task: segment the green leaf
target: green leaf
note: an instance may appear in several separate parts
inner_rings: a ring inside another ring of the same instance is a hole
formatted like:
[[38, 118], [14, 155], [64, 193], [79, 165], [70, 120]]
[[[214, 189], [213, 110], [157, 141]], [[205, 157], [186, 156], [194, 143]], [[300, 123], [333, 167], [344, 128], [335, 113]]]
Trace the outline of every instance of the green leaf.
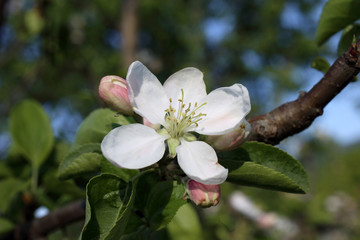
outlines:
[[104, 173], [108, 173], [113, 174], [119, 177], [126, 182], [129, 182], [132, 178], [138, 174], [139, 174], [139, 170], [131, 169], [125, 169], [117, 167], [112, 164], [107, 160], [104, 157], [101, 162], [101, 172]]
[[337, 53], [339, 56], [348, 50], [352, 44], [354, 35], [359, 38], [360, 34], [360, 24], [356, 23], [355, 23], [346, 27], [343, 32], [340, 40], [338, 46]]
[[330, 67], [330, 65], [328, 61], [324, 58], [320, 57], [316, 57], [313, 61], [311, 65], [312, 68], [316, 69], [325, 74], [328, 70]]
[[172, 221], [168, 224], [167, 228], [172, 240], [198, 240], [203, 239], [202, 228], [199, 218], [196, 212], [193, 207], [189, 204], [184, 204], [178, 211]]
[[1, 198], [0, 205], [0, 210], [2, 213], [7, 212], [11, 205], [13, 201], [14, 201], [18, 194], [26, 190], [29, 185], [29, 184], [25, 182], [18, 179], [12, 178], [8, 178], [1, 181], [0, 182], [0, 194]]
[[185, 192], [185, 189], [183, 185], [178, 183], [175, 181], [169, 180], [171, 181], [160, 182], [153, 186], [147, 201], [145, 214], [150, 224], [150, 227], [156, 230], [158, 230], [166, 226], [173, 218], [178, 210], [182, 205], [186, 203], [183, 197]]
[[43, 184], [46, 189], [48, 193], [54, 193], [62, 195], [63, 194], [68, 194], [74, 197], [75, 198], [81, 198], [85, 196], [85, 191], [81, 189], [75, 184], [73, 180], [70, 180], [62, 181], [58, 179], [56, 170], [51, 170], [47, 172], [46, 173], [43, 178]]
[[101, 143], [105, 135], [116, 126], [129, 124], [131, 123], [128, 119], [121, 115], [117, 115], [117, 113], [109, 109], [97, 109], [90, 114], [83, 122], [80, 126], [77, 132], [73, 147], [74, 148], [87, 143]]
[[38, 168], [46, 159], [52, 149], [54, 142], [50, 121], [48, 117], [39, 103], [33, 100], [24, 100], [12, 109], [10, 116], [10, 130], [14, 143], [23, 156], [27, 158], [31, 162], [34, 167]]
[[103, 157], [101, 153], [100, 143], [89, 143], [78, 147], [69, 153], [61, 163], [59, 167], [58, 173], [60, 179], [64, 180], [85, 174], [99, 172], [101, 163]]
[[308, 175], [300, 163], [285, 152], [277, 148], [270, 145], [258, 142], [247, 142], [234, 151], [221, 153], [219, 155], [220, 163], [225, 167], [229, 169], [229, 175], [227, 181], [237, 184], [257, 187], [288, 192], [295, 193], [305, 193], [309, 191]]
[[13, 175], [12, 170], [2, 161], [0, 161], [0, 179], [9, 177]]
[[91, 178], [87, 186], [86, 218], [84, 227], [80, 238], [85, 240], [100, 239], [104, 239], [108, 240], [113, 239], [119, 239], [124, 232], [131, 213], [131, 209], [134, 201], [134, 186], [132, 182], [128, 184], [115, 175], [105, 174]]
[[317, 31], [316, 37], [316, 41], [318, 45], [322, 45], [326, 40], [339, 31], [355, 21], [360, 18], [360, 0], [329, 0], [325, 5], [322, 12], [318, 26]]
[[6, 233], [12, 230], [13, 228], [14, 230], [14, 224], [9, 220], [5, 218], [0, 217], [0, 236], [1, 236]]

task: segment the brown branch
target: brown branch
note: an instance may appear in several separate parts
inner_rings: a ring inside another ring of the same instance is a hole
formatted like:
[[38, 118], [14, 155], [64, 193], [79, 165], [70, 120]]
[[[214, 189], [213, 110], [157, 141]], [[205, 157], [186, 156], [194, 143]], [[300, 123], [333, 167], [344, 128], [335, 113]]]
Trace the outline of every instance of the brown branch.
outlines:
[[308, 92], [301, 93], [298, 99], [294, 101], [286, 103], [268, 113], [250, 118], [248, 123], [251, 123], [252, 129], [248, 139], [250, 141], [258, 141], [268, 143], [274, 145], [286, 138], [302, 131], [311, 125], [315, 118], [322, 115], [324, 107], [345, 87], [349, 84], [360, 71], [360, 40], [352, 45], [347, 52], [346, 52], [336, 60], [321, 80]]
[[10, 232], [4, 236], [0, 237], [0, 240], [6, 240], [10, 239], [17, 240], [22, 240], [26, 239], [33, 240], [45, 239], [46, 235], [55, 230], [63, 227], [71, 223], [85, 218], [85, 200], [79, 200], [63, 207], [58, 209], [51, 212], [47, 215], [39, 219], [35, 219], [31, 222], [17, 225], [14, 231]]
[[121, 29], [123, 37], [122, 60], [122, 65], [125, 69], [135, 60], [136, 56], [137, 30], [137, 14], [138, 0], [124, 0], [123, 3], [122, 10]]

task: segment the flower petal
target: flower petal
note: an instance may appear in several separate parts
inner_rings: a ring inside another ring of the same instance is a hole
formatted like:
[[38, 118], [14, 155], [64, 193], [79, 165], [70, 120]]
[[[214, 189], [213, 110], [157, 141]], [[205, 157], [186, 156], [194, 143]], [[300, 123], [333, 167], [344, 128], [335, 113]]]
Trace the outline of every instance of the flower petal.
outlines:
[[177, 111], [178, 107], [178, 99], [181, 99], [182, 97], [181, 89], [183, 89], [184, 95], [184, 103], [187, 107], [190, 101], [193, 104], [200, 101], [202, 99], [207, 95], [206, 91], [206, 87], [203, 78], [203, 73], [199, 70], [193, 67], [189, 67], [181, 70], [177, 72], [172, 75], [165, 81], [164, 86], [167, 96], [173, 100], [173, 106]]
[[219, 184], [223, 183], [226, 179], [229, 171], [219, 164], [215, 150], [211, 146], [204, 142], [198, 141], [189, 142], [181, 139], [181, 143], [176, 149], [178, 162], [181, 168], [185, 173], [188, 177], [194, 180], [207, 185]]
[[134, 111], [154, 124], [163, 124], [164, 122], [165, 111], [169, 106], [169, 101], [166, 95], [164, 88], [154, 74], [149, 71], [141, 62], [135, 60], [130, 66], [127, 75], [126, 79], [128, 84], [129, 89], [130, 101], [134, 107]]
[[241, 124], [243, 119], [249, 112], [251, 108], [249, 94], [247, 88], [240, 84], [235, 84], [231, 86], [219, 88], [213, 91], [207, 96], [202, 101], [207, 103], [199, 110], [206, 115], [202, 120], [198, 122], [198, 126], [192, 130], [201, 134], [208, 135], [214, 135], [225, 134], [237, 128]]
[[123, 168], [134, 169], [140, 169], [152, 165], [161, 159], [165, 151], [165, 141], [167, 137], [159, 134], [152, 128], [139, 124], [132, 124], [119, 127], [112, 130], [106, 135], [101, 144], [101, 149], [104, 157], [116, 166]]

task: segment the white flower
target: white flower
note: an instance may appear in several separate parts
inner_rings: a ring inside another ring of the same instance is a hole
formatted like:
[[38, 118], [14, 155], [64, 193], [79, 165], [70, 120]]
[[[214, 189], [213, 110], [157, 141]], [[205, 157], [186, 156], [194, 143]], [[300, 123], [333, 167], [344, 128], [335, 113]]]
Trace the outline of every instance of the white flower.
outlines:
[[188, 177], [204, 184], [219, 184], [225, 181], [229, 171], [219, 164], [215, 150], [205, 142], [199, 141], [188, 132], [195, 132], [205, 135], [220, 135], [228, 133], [239, 127], [250, 110], [250, 101], [247, 89], [242, 84], [235, 84], [230, 87], [218, 88], [207, 95], [202, 72], [195, 68], [185, 68], [175, 73], [166, 80], [163, 86], [155, 76], [141, 63], [137, 61], [130, 65], [126, 79], [128, 84], [129, 97], [135, 112], [153, 124], [161, 124], [162, 128], [158, 131], [141, 124], [134, 124], [118, 127], [109, 132], [102, 141], [101, 148], [104, 155], [111, 163], [121, 168], [136, 169], [147, 167], [159, 161], [164, 155], [167, 143], [171, 157], [177, 156], [178, 164]]

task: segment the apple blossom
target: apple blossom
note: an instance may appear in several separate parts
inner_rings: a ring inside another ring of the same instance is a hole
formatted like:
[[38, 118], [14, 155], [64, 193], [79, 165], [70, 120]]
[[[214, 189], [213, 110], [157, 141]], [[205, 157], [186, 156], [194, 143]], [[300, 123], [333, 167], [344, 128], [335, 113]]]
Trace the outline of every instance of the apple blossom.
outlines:
[[99, 95], [102, 101], [106, 103], [110, 107], [120, 113], [128, 115], [133, 115], [133, 110], [129, 100], [126, 80], [120, 77], [112, 75], [110, 75], [102, 78], [100, 82], [99, 89]]
[[180, 167], [189, 178], [208, 185], [219, 184], [225, 181], [229, 171], [219, 164], [215, 150], [209, 144], [198, 140], [191, 132], [206, 135], [220, 135], [228, 133], [238, 128], [242, 123], [244, 118], [250, 110], [250, 101], [247, 89], [242, 84], [235, 84], [229, 87], [218, 88], [207, 95], [202, 71], [191, 67], [180, 70], [169, 77], [162, 86], [158, 79], [141, 63], [137, 61], [130, 65], [126, 78], [129, 92], [129, 98], [135, 112], [152, 124], [160, 124], [161, 128], [157, 130], [141, 124], [132, 124], [119, 127], [112, 130], [106, 135], [101, 144], [101, 148], [104, 155], [111, 163], [121, 168], [136, 169], [147, 167], [159, 161], [163, 157], [167, 144], [170, 158], [177, 157], [177, 161]]

